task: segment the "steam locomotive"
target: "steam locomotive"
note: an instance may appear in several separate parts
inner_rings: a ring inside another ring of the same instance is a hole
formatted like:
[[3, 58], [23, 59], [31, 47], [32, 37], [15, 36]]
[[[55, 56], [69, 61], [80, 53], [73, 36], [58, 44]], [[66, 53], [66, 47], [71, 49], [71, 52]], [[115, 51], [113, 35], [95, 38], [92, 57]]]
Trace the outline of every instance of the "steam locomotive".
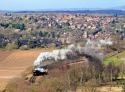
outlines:
[[41, 67], [34, 68], [33, 71], [33, 76], [37, 76], [46, 75], [48, 74], [48, 71], [47, 66], [39, 66]]

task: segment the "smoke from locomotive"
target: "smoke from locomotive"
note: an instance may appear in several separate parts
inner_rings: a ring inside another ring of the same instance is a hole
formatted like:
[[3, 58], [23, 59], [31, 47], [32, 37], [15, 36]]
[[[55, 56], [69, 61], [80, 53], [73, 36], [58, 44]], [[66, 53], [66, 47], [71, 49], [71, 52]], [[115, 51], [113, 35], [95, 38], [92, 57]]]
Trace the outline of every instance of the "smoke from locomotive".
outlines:
[[43, 62], [48, 60], [55, 61], [55, 62], [59, 60], [64, 60], [68, 59], [68, 55], [70, 58], [70, 55], [74, 56], [75, 58], [78, 54], [78, 52], [79, 54], [82, 48], [78, 45], [76, 46], [72, 44], [73, 45], [71, 45], [64, 49], [54, 50], [51, 52], [44, 52], [40, 53], [40, 54], [36, 60], [35, 59], [34, 66], [40, 66]]

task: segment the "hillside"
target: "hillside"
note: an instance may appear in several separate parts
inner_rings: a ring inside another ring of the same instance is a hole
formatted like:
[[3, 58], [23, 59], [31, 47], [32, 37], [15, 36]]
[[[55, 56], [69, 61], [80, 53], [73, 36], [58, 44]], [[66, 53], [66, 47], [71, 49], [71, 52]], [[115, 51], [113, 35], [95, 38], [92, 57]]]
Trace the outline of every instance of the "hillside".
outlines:
[[[44, 49], [34, 49], [36, 50], [21, 51], [20, 50], [14, 51], [0, 51], [0, 89], [3, 89], [5, 87], [9, 80], [10, 80], [15, 77], [20, 77], [22, 72], [26, 70], [28, 67], [32, 66], [32, 64], [36, 58], [40, 53], [40, 52], [48, 50], [49, 49], [42, 50]], [[49, 50], [51, 50], [50, 48]]]

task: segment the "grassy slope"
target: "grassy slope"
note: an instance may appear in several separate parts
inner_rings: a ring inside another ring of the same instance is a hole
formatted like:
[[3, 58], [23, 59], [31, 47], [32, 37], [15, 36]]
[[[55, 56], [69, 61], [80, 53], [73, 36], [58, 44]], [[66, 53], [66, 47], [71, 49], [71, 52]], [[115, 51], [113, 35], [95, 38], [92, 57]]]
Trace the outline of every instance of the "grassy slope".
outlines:
[[121, 59], [125, 58], [125, 51], [123, 52], [122, 52], [112, 56], [108, 56], [104, 58], [103, 63], [105, 65], [107, 65], [111, 63], [117, 66], [118, 65], [119, 65], [123, 64], [123, 60]]

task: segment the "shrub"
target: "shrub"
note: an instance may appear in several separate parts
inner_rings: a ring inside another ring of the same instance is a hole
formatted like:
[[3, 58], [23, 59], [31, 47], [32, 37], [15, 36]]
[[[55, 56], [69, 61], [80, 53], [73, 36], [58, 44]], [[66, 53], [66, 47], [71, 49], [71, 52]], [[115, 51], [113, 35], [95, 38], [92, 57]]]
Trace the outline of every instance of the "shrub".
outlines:
[[17, 45], [14, 43], [8, 43], [6, 46], [7, 51], [8, 50], [17, 49]]
[[29, 47], [26, 45], [24, 45], [19, 48], [22, 50], [29, 50]]

